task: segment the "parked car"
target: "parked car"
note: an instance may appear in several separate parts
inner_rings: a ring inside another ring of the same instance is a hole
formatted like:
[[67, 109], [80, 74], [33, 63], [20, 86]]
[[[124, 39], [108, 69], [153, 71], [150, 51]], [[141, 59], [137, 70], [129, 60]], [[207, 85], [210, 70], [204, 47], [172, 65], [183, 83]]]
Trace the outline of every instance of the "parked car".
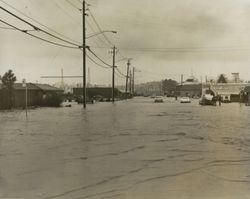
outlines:
[[223, 103], [230, 103], [231, 102], [229, 96], [225, 96], [222, 100]]
[[[83, 103], [83, 97], [82, 96], [78, 96], [78, 98], [77, 96], [75, 101], [79, 104]], [[95, 102], [95, 100], [90, 98], [86, 97], [86, 103], [90, 104], [94, 104]]]
[[163, 101], [163, 97], [159, 96], [156, 96], [154, 102], [157, 103], [163, 103], [164, 99]]
[[211, 105], [215, 106], [216, 105], [217, 97], [214, 96], [210, 94], [206, 94], [202, 96], [199, 102], [200, 105], [205, 105], [203, 106], [207, 105]]
[[183, 97], [180, 99], [180, 103], [191, 103], [191, 101], [189, 97]]

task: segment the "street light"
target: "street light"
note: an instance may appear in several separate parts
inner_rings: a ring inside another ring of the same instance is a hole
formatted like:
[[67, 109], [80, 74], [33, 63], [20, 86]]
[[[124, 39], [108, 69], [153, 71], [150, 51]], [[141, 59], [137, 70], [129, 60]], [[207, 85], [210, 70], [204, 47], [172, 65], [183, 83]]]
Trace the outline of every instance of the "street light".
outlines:
[[117, 32], [118, 31], [108, 30], [103, 30], [105, 31], [98, 32], [86, 37], [86, 39], [93, 37], [100, 34], [108, 32], [116, 34]]

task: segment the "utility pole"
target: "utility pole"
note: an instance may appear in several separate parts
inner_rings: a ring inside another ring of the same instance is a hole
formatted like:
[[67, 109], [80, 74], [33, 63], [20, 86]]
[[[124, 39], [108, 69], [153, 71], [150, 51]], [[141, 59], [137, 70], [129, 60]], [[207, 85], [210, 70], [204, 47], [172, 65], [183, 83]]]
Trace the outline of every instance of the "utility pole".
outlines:
[[128, 85], [129, 71], [130, 64], [130, 60], [129, 58], [127, 64], [127, 68], [126, 81], [126, 90], [125, 90], [127, 94], [128, 90]]
[[116, 68], [115, 63], [115, 52], [116, 54], [115, 50], [116, 52], [116, 48], [114, 45], [113, 50], [113, 57], [112, 72], [112, 101], [114, 104], [115, 98], [115, 66]]
[[134, 86], [135, 82], [135, 67], [133, 67], [133, 73], [132, 77], [133, 75], [132, 84], [132, 93], [134, 96], [134, 88], [135, 84]]
[[86, 40], [85, 42], [86, 38], [86, 33], [85, 16], [85, 0], [83, 0], [82, 7], [82, 17], [83, 33], [83, 44], [82, 48], [83, 52], [83, 88], [82, 92], [83, 96], [83, 108], [86, 108]]
[[130, 69], [130, 75], [129, 76], [130, 80], [129, 85], [129, 93], [132, 94], [132, 73]]
[[183, 84], [183, 74], [181, 74], [181, 87]]

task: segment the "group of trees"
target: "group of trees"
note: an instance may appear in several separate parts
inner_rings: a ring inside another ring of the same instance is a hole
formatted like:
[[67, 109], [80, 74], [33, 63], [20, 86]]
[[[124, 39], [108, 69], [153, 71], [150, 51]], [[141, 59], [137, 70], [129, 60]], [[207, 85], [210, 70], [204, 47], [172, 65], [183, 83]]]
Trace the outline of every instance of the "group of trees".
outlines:
[[14, 83], [18, 80], [17, 79], [12, 70], [8, 70], [3, 76], [0, 76], [0, 80], [2, 83], [2, 95], [6, 96], [5, 97], [5, 101], [4, 99], [5, 103], [4, 103], [6, 107], [7, 108], [12, 108], [13, 106], [13, 87]]
[[170, 95], [174, 93], [176, 89], [177, 83], [175, 80], [170, 79], [166, 79], [162, 81], [162, 89], [164, 93], [164, 95]]

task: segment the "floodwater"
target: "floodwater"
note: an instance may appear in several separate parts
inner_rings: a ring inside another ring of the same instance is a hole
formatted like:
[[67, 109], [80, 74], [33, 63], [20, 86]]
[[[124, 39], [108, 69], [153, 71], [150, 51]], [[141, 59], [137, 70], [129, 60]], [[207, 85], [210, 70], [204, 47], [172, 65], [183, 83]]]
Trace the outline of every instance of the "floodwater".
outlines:
[[173, 99], [165, 99], [164, 103], [155, 104], [151, 98], [135, 98], [135, 99], [113, 103], [100, 103], [88, 106], [87, 110], [83, 110], [80, 105], [73, 104], [72, 108], [45, 108], [29, 110], [27, 121], [24, 111], [0, 112], [0, 198], [65, 199], [196, 199], [250, 199], [250, 108], [236, 103], [213, 107], [209, 106], [199, 106], [196, 99], [190, 104], [181, 104]]

